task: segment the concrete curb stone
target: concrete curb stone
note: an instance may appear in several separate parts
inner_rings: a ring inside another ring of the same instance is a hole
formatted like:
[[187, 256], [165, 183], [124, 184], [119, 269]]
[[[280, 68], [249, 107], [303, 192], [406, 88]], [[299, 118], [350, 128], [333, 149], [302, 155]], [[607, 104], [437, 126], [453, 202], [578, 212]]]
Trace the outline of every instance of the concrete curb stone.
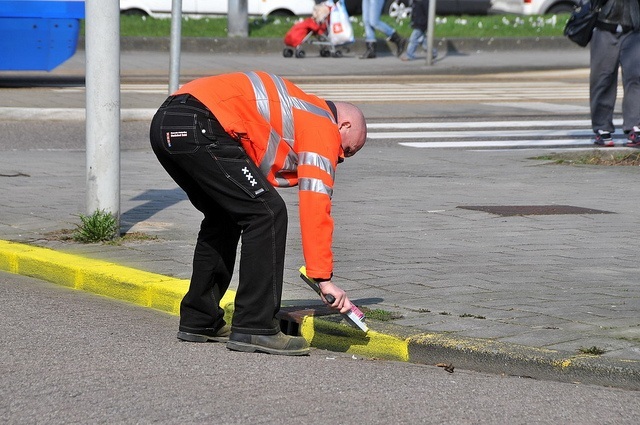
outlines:
[[[602, 358], [595, 356], [578, 356], [565, 352], [503, 343], [486, 339], [464, 338], [432, 333], [416, 333], [412, 329], [377, 321], [368, 321], [371, 329], [366, 335], [341, 323], [339, 314], [316, 317], [303, 311], [301, 315], [300, 333], [313, 347], [368, 357], [442, 366], [447, 365], [447, 371], [453, 373], [455, 367], [478, 371], [560, 381], [610, 386], [640, 391], [640, 362]], [[0, 240], [0, 270], [45, 280], [57, 284], [121, 300], [176, 315], [179, 311], [179, 303], [188, 285], [188, 281], [136, 270], [99, 260], [93, 260], [44, 248]], [[227, 314], [231, 314], [234, 292], [229, 290], [221, 302]]]

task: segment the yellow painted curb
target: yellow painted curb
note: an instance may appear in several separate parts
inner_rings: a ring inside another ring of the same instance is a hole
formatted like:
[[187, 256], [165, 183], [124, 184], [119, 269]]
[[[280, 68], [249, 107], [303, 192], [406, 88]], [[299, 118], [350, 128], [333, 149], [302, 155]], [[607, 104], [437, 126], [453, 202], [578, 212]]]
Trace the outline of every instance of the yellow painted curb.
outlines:
[[387, 335], [370, 330], [366, 334], [361, 331], [342, 324], [316, 318], [306, 315], [300, 327], [301, 335], [314, 347], [340, 352], [346, 352], [366, 357], [403, 361], [409, 361], [409, 341], [395, 336]]
[[[31, 277], [125, 301], [167, 312], [175, 315], [179, 314], [180, 301], [188, 289], [189, 281], [137, 270], [104, 261], [85, 258], [75, 255], [62, 253], [49, 249], [0, 240], [0, 270]], [[227, 310], [228, 305], [234, 303], [235, 291], [228, 290], [219, 304]]]
[[[93, 293], [178, 315], [181, 300], [188, 289], [189, 281], [138, 270], [108, 262], [55, 251], [51, 249], [0, 240], [0, 270], [31, 277], [76, 289]], [[301, 335], [314, 347], [336, 351], [347, 352], [365, 357], [369, 357], [403, 361], [409, 361], [408, 340], [371, 331], [365, 334], [346, 325], [325, 320], [314, 320], [314, 316], [306, 316], [301, 325]], [[219, 304], [225, 309], [225, 319], [230, 320], [236, 292], [229, 289]]]

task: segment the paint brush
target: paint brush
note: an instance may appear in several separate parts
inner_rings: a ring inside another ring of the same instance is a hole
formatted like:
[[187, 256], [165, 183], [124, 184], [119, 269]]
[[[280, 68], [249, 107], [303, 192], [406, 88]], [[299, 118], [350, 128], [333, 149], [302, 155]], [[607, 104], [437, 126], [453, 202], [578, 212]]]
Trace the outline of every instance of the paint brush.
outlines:
[[[346, 321], [353, 327], [359, 329], [364, 332], [368, 332], [368, 328], [365, 322], [365, 314], [353, 303], [351, 309], [347, 312], [341, 314]], [[336, 299], [330, 294], [322, 294], [319, 284], [313, 279], [306, 275], [306, 267], [303, 266], [299, 268], [300, 276], [319, 296], [324, 296], [329, 303], [333, 303]]]

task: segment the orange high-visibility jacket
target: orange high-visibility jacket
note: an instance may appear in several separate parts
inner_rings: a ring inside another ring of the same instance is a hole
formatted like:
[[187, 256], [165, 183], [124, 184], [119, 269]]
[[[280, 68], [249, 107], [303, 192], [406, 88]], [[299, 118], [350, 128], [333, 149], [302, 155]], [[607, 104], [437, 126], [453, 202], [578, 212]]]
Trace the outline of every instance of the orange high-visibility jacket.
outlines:
[[175, 94], [189, 93], [204, 104], [215, 116], [228, 134], [238, 139], [248, 155], [260, 169], [270, 183], [277, 187], [299, 186], [299, 211], [303, 250], [308, 276], [324, 280], [332, 277], [333, 259], [331, 248], [334, 223], [331, 214], [331, 200], [337, 163], [343, 153], [336, 119], [326, 101], [303, 91], [288, 80], [265, 72], [247, 72], [227, 74], [197, 79], [181, 87]]

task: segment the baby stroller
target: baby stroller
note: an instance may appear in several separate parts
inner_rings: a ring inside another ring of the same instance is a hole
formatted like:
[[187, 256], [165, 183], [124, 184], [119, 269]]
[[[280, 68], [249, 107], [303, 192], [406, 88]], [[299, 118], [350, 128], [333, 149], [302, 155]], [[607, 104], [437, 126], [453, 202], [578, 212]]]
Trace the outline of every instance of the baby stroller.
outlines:
[[328, 1], [315, 5], [312, 16], [297, 23], [287, 32], [284, 38], [285, 47], [282, 56], [287, 57], [305, 58], [306, 53], [302, 46], [306, 43], [320, 46], [320, 57], [342, 57], [344, 51], [349, 51], [348, 45], [354, 42], [353, 32], [346, 9], [340, 2]]

